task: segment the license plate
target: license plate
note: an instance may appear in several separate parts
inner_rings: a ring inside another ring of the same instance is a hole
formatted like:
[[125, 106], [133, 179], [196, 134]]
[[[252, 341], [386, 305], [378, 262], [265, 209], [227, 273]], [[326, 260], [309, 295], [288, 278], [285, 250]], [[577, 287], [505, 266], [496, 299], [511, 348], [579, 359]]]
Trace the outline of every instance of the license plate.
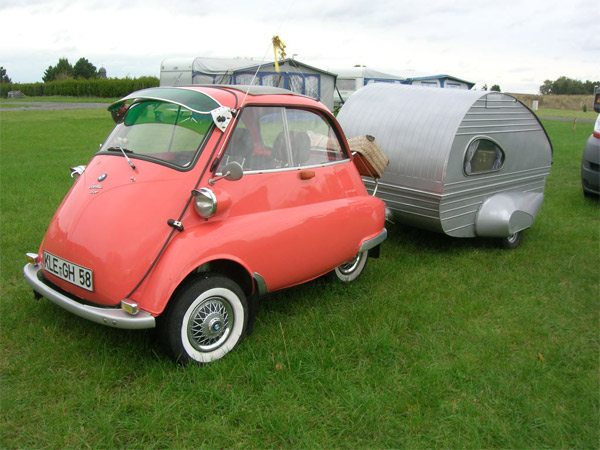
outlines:
[[58, 257], [48, 252], [44, 251], [44, 267], [46, 271], [66, 281], [89, 291], [93, 291], [93, 275], [92, 270], [78, 265]]

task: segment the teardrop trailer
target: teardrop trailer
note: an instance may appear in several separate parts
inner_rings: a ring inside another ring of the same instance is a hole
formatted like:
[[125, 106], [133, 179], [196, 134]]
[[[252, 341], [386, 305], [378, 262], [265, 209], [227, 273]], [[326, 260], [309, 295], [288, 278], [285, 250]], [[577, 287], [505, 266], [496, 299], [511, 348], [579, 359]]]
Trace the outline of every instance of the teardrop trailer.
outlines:
[[[368, 195], [348, 149], [344, 134], [332, 114], [318, 101], [277, 88], [230, 86], [152, 88], [133, 93], [110, 106], [116, 126], [88, 165], [74, 168], [75, 182], [57, 210], [37, 253], [28, 254], [24, 274], [38, 298], [43, 297], [80, 317], [112, 327], [128, 329], [158, 328], [158, 336], [173, 359], [203, 363], [221, 358], [236, 345], [253, 322], [260, 295], [291, 287], [331, 272], [342, 281], [354, 281], [364, 269], [368, 256], [377, 257], [380, 243], [385, 239], [385, 207], [381, 199]], [[308, 134], [326, 136], [315, 146]]]
[[[545, 180], [549, 173], [553, 158], [552, 145], [543, 127], [533, 112], [516, 99], [503, 93], [393, 85], [381, 83], [364, 87], [351, 96], [341, 109], [337, 117], [348, 138], [371, 134], [391, 161], [376, 188], [377, 196], [385, 201], [390, 220], [456, 237], [469, 238], [474, 237], [499, 238], [506, 249], [519, 246], [523, 230], [531, 227], [544, 199]], [[368, 189], [373, 192], [376, 186], [372, 180], [364, 179]]]

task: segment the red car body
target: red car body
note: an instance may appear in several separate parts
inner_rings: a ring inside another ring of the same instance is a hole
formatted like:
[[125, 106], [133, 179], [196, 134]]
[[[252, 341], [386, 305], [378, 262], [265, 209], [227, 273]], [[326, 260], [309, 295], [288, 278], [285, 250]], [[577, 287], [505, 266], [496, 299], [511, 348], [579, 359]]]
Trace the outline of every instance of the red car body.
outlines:
[[[182, 88], [153, 88], [133, 93], [110, 107], [118, 126], [87, 165], [59, 207], [36, 254], [29, 254], [30, 262], [23, 271], [36, 292], [81, 317], [119, 328], [148, 328], [162, 325], [168, 350], [177, 359], [205, 362], [220, 358], [238, 342], [229, 333], [242, 335], [252, 322], [258, 295], [300, 284], [345, 266], [350, 276], [340, 276], [345, 282], [359, 275], [364, 263], [354, 273], [358, 255], [375, 254], [386, 235], [384, 203], [367, 194], [341, 129], [329, 111], [317, 101], [279, 89], [214, 86]], [[186, 340], [185, 324], [180, 316], [186, 312], [194, 316], [203, 341], [187, 352], [179, 340]], [[197, 301], [205, 307], [189, 312], [184, 305], [167, 314], [171, 303], [194, 302], [177, 298], [183, 295], [198, 300], [199, 291], [211, 290], [210, 300]], [[220, 282], [224, 278], [241, 300], [224, 301], [225, 308], [218, 311]], [[238, 160], [233, 153], [245, 147], [246, 156]]]

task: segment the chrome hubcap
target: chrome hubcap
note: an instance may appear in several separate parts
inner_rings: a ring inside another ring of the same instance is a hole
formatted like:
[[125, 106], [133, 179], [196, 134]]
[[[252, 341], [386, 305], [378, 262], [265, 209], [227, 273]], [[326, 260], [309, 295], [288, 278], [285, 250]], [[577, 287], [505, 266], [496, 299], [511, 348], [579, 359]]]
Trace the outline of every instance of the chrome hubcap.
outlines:
[[353, 259], [346, 262], [340, 265], [338, 269], [342, 274], [347, 275], [355, 271], [359, 264], [361, 257], [361, 253], [358, 253]]
[[233, 315], [231, 305], [225, 299], [218, 297], [211, 297], [202, 302], [195, 308], [190, 317], [187, 328], [188, 335], [190, 342], [197, 350], [205, 352], [213, 350], [223, 344], [227, 339], [230, 333], [233, 322]]

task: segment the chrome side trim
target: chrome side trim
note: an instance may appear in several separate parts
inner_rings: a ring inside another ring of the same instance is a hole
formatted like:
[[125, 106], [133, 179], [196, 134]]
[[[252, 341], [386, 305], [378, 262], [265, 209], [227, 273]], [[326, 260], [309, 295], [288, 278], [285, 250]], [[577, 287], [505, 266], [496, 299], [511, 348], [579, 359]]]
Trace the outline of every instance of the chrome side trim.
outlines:
[[124, 329], [146, 329], [155, 327], [155, 318], [147, 312], [140, 310], [137, 315], [133, 316], [121, 309], [96, 307], [82, 304], [58, 292], [41, 282], [38, 277], [38, 273], [41, 269], [40, 265], [26, 264], [23, 270], [26, 281], [30, 284], [35, 291], [50, 301], [70, 312], [80, 317], [106, 326]]
[[301, 171], [315, 168], [328, 167], [351, 162], [350, 158], [346, 158], [338, 161], [316, 164], [309, 165], [303, 166], [297, 166], [287, 167], [272, 169], [258, 169], [244, 170], [244, 176], [248, 175], [268, 173]]
[[381, 233], [380, 233], [376, 236], [370, 239], [369, 239], [362, 244], [359, 250], [359, 252], [361, 252], [372, 249], [384, 241], [387, 237], [387, 229], [384, 228]]

